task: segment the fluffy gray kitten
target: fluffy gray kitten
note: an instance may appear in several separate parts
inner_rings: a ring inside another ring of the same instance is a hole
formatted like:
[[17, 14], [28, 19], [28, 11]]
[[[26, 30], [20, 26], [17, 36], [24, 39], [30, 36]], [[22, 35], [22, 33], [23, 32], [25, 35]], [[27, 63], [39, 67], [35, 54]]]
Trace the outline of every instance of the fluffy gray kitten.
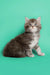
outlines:
[[44, 53], [42, 53], [40, 47], [39, 48], [38, 43], [40, 36], [41, 24], [40, 20], [42, 19], [39, 17], [36, 19], [28, 19], [26, 16], [25, 21], [25, 32], [22, 34], [13, 39], [7, 44], [5, 48], [4, 47], [3, 55], [7, 57], [24, 57], [28, 56], [29, 57], [34, 57], [34, 54], [32, 53], [32, 49], [35, 49], [38, 55], [40, 56], [44, 56]]

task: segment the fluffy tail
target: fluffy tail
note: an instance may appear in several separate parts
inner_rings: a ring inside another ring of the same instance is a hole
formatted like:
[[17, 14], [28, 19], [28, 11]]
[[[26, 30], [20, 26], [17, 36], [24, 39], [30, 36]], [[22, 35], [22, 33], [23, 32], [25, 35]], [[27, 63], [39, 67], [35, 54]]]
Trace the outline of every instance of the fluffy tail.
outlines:
[[15, 54], [12, 53], [7, 49], [8, 50], [4, 49], [3, 54], [3, 56], [8, 57], [12, 57], [19, 58], [26, 57], [26, 55], [22, 54], [17, 54], [19, 53]]

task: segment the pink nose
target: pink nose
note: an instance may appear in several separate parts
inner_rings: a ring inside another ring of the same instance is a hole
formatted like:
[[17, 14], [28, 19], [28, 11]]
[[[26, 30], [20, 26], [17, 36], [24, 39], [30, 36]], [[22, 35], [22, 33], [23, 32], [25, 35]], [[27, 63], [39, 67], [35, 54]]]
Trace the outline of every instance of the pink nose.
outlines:
[[33, 25], [32, 28], [34, 27]]

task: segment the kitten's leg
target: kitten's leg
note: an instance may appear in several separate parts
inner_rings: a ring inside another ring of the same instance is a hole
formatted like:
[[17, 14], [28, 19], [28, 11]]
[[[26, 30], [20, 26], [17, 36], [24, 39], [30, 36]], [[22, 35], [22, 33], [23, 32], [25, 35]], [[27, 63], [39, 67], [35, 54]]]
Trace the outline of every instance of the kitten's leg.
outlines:
[[38, 43], [33, 49], [35, 49], [38, 55], [40, 56], [44, 56], [45, 54], [41, 52], [41, 50], [39, 46], [38, 47]]
[[27, 49], [26, 51], [26, 55], [29, 57], [34, 57], [33, 53], [32, 55], [32, 50], [31, 49]]

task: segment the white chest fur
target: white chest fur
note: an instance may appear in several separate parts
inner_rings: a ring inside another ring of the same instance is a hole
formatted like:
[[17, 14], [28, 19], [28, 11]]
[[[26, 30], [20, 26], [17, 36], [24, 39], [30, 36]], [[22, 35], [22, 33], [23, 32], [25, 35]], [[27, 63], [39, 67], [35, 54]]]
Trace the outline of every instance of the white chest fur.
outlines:
[[38, 37], [34, 37], [34, 41], [33, 39], [29, 45], [31, 49], [32, 48], [38, 43], [39, 38]]

